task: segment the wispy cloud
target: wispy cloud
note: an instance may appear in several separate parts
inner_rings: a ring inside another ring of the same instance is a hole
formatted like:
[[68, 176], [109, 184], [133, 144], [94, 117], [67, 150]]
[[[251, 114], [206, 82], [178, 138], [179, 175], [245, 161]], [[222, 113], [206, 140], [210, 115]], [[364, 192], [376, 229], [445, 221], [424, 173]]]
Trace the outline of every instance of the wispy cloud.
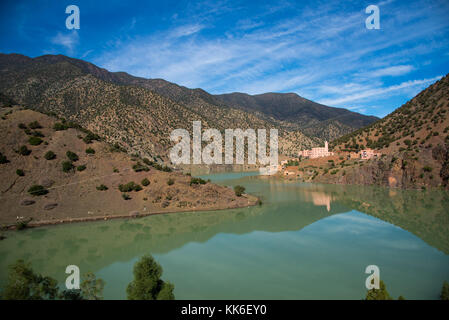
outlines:
[[68, 54], [73, 54], [74, 52], [75, 46], [78, 44], [79, 40], [78, 32], [74, 29], [73, 31], [65, 33], [59, 32], [52, 38], [51, 39], [51, 43], [65, 48]]
[[[423, 76], [418, 73], [428, 59], [437, 55], [442, 59], [449, 59], [444, 55], [449, 45], [449, 23], [443, 18], [445, 5], [437, 1], [431, 1], [431, 5], [424, 7], [417, 2], [400, 3], [396, 1], [385, 1], [381, 3], [381, 30], [367, 30], [364, 25], [366, 17], [363, 8], [350, 3], [342, 7], [336, 1], [330, 1], [325, 4], [304, 5], [300, 9], [293, 3], [287, 1], [278, 7], [267, 7], [253, 15], [239, 17], [221, 33], [223, 16], [235, 14], [243, 9], [239, 6], [232, 8], [228, 2], [202, 4], [199, 12], [197, 6], [189, 7], [189, 21], [181, 20], [182, 14], [176, 12], [176, 19], [171, 19], [174, 24], [169, 28], [122, 41], [94, 58], [94, 62], [113, 71], [126, 71], [139, 76], [165, 79], [190, 87], [201, 87], [213, 93], [242, 91], [254, 94], [269, 91], [287, 92], [291, 91], [326, 104], [363, 110], [383, 103], [370, 101], [374, 98], [401, 95], [405, 98], [411, 93], [418, 93], [420, 89], [439, 78], [445, 70]], [[366, 105], [357, 105], [363, 101]], [[283, 18], [276, 18], [281, 13]]]

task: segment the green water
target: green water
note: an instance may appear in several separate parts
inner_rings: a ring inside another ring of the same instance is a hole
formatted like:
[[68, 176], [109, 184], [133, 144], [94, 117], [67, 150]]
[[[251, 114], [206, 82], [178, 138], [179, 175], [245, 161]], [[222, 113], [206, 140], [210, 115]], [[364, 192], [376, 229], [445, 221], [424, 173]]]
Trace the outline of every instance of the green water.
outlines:
[[6, 233], [7, 239], [0, 241], [0, 284], [5, 284], [8, 266], [19, 258], [31, 261], [35, 270], [64, 282], [66, 265], [78, 265], [83, 273], [91, 271], [106, 281], [105, 299], [125, 299], [126, 286], [132, 279], [132, 268], [138, 258], [150, 252], [164, 268], [164, 278], [175, 284], [176, 299], [362, 299], [365, 294], [366, 265], [379, 265], [381, 279], [385, 281], [389, 292], [395, 297], [402, 295], [409, 299], [437, 299], [444, 280], [449, 280], [449, 193], [434, 191], [403, 191], [372, 187], [319, 185], [290, 182], [261, 177], [248, 173], [242, 174], [230, 173], [207, 176], [215, 182], [232, 186], [238, 184], [244, 185], [248, 192], [262, 197], [263, 205], [259, 207], [210, 212], [177, 213], [130, 220], [117, 220], [46, 227]]

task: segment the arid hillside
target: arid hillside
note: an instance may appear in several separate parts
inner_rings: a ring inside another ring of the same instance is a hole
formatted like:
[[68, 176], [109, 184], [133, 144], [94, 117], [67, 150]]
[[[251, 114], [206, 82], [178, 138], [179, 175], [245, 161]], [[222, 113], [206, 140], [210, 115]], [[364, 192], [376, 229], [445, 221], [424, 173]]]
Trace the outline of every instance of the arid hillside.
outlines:
[[93, 132], [101, 135], [111, 144], [117, 143], [131, 153], [137, 153], [145, 157], [167, 160], [167, 155], [172, 143], [169, 139], [170, 133], [173, 129], [182, 128], [190, 131], [194, 120], [201, 121], [203, 128], [216, 128], [222, 132], [226, 129], [247, 128], [260, 129], [279, 128], [279, 151], [283, 154], [294, 154], [297, 150], [320, 143], [320, 138], [311, 138], [303, 134], [300, 130], [280, 121], [262, 118], [255, 113], [241, 110], [214, 103], [216, 99], [200, 89], [192, 90], [161, 80], [152, 80], [133, 77], [125, 73], [111, 73], [82, 60], [72, 59], [61, 55], [55, 56], [50, 55], [33, 58], [15, 54], [0, 54], [0, 96], [5, 101], [12, 101], [41, 112], [50, 112], [69, 121], [75, 121]]
[[[430, 86], [408, 102], [383, 119], [371, 125], [336, 140], [332, 142], [333, 150], [338, 153], [335, 156], [318, 160], [307, 160], [302, 162], [300, 167], [304, 172], [305, 179], [320, 182], [355, 184], [374, 184], [405, 188], [423, 188], [427, 187], [438, 188], [449, 188], [449, 75], [445, 77]], [[370, 147], [382, 155], [378, 158], [367, 160], [353, 159], [347, 159], [348, 155]]]
[[31, 224], [54, 223], [123, 217], [134, 217], [152, 214], [181, 211], [208, 210], [242, 207], [255, 204], [258, 199], [248, 195], [236, 196], [232, 189], [193, 178], [178, 171], [173, 171], [150, 160], [128, 155], [117, 146], [106, 143], [101, 137], [73, 123], [65, 122], [38, 112], [16, 106], [0, 108], [0, 129], [2, 133], [2, 140], [0, 144], [0, 202], [0, 225], [14, 225], [19, 226], [32, 219]]

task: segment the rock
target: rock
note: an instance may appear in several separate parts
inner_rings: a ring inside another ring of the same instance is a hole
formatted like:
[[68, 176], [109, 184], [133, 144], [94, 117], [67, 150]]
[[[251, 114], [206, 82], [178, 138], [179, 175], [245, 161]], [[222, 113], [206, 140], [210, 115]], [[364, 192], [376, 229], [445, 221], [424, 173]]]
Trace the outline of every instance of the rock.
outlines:
[[24, 206], [27, 206], [32, 205], [36, 202], [33, 200], [29, 199], [25, 199], [23, 200], [22, 200], [20, 204]]
[[58, 204], [56, 203], [51, 203], [44, 205], [43, 209], [46, 210], [51, 210], [58, 206]]
[[54, 181], [50, 179], [44, 178], [46, 179], [44, 179], [40, 181], [40, 185], [41, 185], [46, 188], [47, 188], [51, 187], [54, 183]]
[[131, 211], [129, 215], [133, 218], [135, 218], [139, 216], [139, 212], [137, 211]]

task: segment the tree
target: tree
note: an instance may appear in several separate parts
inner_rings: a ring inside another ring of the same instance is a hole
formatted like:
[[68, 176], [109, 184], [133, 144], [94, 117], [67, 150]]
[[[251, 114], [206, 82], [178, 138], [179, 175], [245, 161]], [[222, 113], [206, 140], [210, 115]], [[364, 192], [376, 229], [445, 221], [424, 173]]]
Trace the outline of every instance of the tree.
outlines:
[[440, 296], [441, 300], [449, 300], [449, 283], [446, 281], [444, 281], [442, 288], [441, 294]]
[[92, 273], [90, 272], [85, 275], [85, 279], [81, 284], [81, 292], [83, 297], [88, 300], [102, 300], [103, 298], [103, 291], [105, 283], [104, 280], [100, 279], [96, 279], [96, 276]]
[[245, 189], [246, 188], [240, 185], [236, 185], [234, 188], [235, 195], [239, 197], [244, 193]]
[[127, 296], [129, 300], [174, 300], [174, 296], [173, 292], [174, 288], [173, 284], [164, 281], [160, 279], [163, 272], [162, 268], [154, 259], [151, 255], [144, 255], [134, 266], [134, 280], [127, 286]]
[[385, 283], [381, 280], [380, 283], [380, 288], [378, 289], [372, 289], [368, 290], [366, 297], [366, 300], [392, 300], [392, 299], [388, 292], [387, 292]]
[[22, 260], [18, 260], [16, 263], [10, 266], [10, 272], [8, 278], [8, 282], [2, 296], [3, 299], [8, 300], [27, 300], [56, 299], [58, 294], [57, 280], [37, 274], [33, 271], [30, 264], [26, 263]]

